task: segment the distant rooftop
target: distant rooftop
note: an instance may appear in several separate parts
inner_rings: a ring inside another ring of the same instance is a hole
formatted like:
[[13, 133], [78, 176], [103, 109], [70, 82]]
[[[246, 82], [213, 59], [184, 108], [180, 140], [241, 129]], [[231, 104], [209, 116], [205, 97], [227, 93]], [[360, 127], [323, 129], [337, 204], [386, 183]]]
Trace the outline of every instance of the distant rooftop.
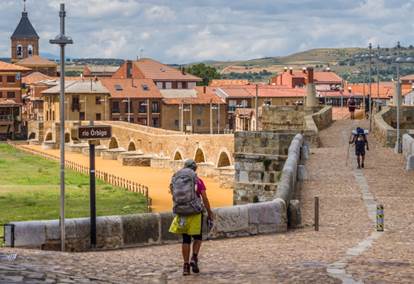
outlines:
[[[84, 79], [86, 80], [69, 81], [65, 82], [65, 92], [68, 93], [90, 94], [94, 93], [103, 94], [108, 94], [110, 93], [107, 88], [104, 87], [100, 81], [90, 80], [88, 80]], [[60, 82], [55, 86], [42, 92], [44, 94], [59, 94], [60, 90]]]

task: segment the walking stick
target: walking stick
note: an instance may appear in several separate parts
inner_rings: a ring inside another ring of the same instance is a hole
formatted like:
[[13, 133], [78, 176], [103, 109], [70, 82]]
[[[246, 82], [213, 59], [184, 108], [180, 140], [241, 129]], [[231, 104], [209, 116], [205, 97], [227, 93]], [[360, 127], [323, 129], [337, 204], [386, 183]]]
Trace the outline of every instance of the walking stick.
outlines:
[[351, 131], [351, 134], [348, 141], [347, 140], [348, 144], [348, 148], [346, 158], [346, 166], [348, 166], [349, 154], [351, 145], [352, 144], [348, 142], [351, 141], [352, 135], [353, 135]]

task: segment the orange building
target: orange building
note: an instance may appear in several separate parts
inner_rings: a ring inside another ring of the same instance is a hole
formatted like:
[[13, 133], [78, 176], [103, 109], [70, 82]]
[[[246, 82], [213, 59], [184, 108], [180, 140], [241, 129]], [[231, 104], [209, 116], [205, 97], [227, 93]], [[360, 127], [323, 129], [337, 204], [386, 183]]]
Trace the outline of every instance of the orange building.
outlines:
[[22, 94], [21, 89], [22, 85], [21, 78], [21, 73], [30, 71], [30, 69], [16, 65], [7, 63], [0, 61], [0, 139], [14, 139], [19, 135], [23, 134], [21, 113], [22, 103]]

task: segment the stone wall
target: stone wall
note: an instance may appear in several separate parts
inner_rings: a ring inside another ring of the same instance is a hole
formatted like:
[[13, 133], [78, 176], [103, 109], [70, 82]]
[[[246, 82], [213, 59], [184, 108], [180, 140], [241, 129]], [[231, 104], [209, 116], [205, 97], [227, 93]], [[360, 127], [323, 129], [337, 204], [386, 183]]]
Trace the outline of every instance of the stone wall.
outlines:
[[[396, 121], [396, 107], [390, 106], [385, 108], [380, 112], [375, 115], [373, 120], [374, 124], [373, 132], [376, 137], [381, 143], [384, 147], [395, 147], [396, 142], [397, 138]], [[400, 134], [403, 135], [409, 132], [414, 129], [414, 106], [402, 106], [400, 114]]]
[[304, 173], [305, 169], [302, 163], [308, 158], [309, 154], [309, 150], [308, 146], [304, 142], [304, 137], [299, 134], [294, 137], [289, 147], [287, 160], [284, 164], [281, 175], [277, 190], [276, 197], [284, 200], [286, 204], [290, 204], [291, 200], [295, 194], [296, 189], [298, 180], [302, 180], [306, 174]]
[[288, 130], [299, 130], [303, 129], [305, 113], [303, 107], [299, 106], [264, 106], [262, 109], [261, 123], [263, 131]]
[[406, 170], [414, 170], [414, 131], [410, 131], [410, 133], [408, 134], [404, 134], [402, 138], [402, 144], [403, 156], [405, 157], [406, 161]]
[[[97, 217], [97, 249], [112, 249], [171, 243], [176, 243], [180, 241], [180, 236], [169, 233], [169, 228], [173, 218], [173, 213], [150, 213], [133, 215]], [[214, 226], [210, 233], [204, 232], [204, 236], [212, 239], [255, 235], [259, 234], [285, 232], [287, 231], [287, 209], [284, 201], [279, 199], [268, 202], [214, 209], [215, 219]], [[59, 221], [55, 220], [44, 221], [13, 222], [14, 228], [14, 236], [10, 226], [5, 228], [6, 246], [12, 246], [11, 241], [14, 237], [14, 247], [23, 247], [54, 250], [59, 250], [60, 244]], [[90, 223], [89, 218], [80, 218], [76, 219], [67, 219], [65, 224], [66, 234], [66, 250], [71, 251], [85, 251], [90, 249]], [[204, 228], [208, 228], [205, 223]]]
[[[284, 167], [286, 159], [297, 162], [299, 158], [296, 154], [302, 147], [304, 138], [302, 134], [271, 132], [237, 132], [235, 135], [235, 166], [236, 174], [233, 197], [234, 199], [234, 204], [241, 204], [273, 200], [279, 190], [279, 180], [283, 177], [282, 170]], [[296, 167], [293, 169], [289, 169], [289, 173], [293, 171], [296, 179]]]

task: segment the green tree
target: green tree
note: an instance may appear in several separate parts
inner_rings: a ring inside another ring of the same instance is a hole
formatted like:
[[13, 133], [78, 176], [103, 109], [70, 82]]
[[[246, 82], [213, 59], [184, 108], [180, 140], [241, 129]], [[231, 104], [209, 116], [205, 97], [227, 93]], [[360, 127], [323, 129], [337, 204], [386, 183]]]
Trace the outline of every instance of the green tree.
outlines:
[[208, 66], [203, 63], [199, 63], [191, 66], [186, 69], [186, 72], [199, 77], [202, 78], [202, 82], [197, 83], [197, 85], [203, 85], [207, 86], [211, 80], [216, 79], [220, 79], [221, 77], [219, 73], [216, 68], [209, 66]]

